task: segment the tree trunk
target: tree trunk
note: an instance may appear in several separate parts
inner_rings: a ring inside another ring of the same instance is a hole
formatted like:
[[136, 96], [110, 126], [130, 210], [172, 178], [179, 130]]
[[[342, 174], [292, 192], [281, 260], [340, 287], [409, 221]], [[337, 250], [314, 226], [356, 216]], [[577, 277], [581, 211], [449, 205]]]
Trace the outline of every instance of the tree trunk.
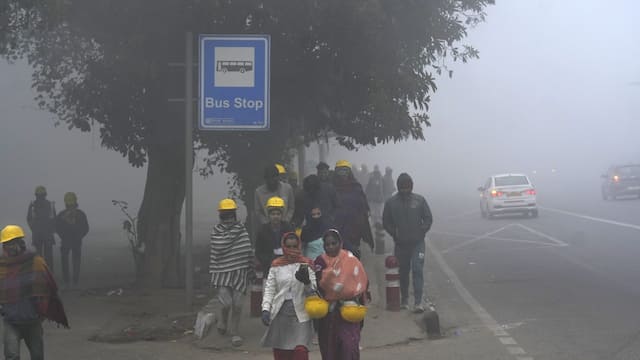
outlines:
[[145, 245], [144, 261], [142, 267], [142, 286], [152, 288], [181, 286], [182, 282], [180, 263], [180, 217], [185, 195], [184, 154], [177, 146], [170, 144], [154, 144], [149, 147], [148, 157], [149, 161], [144, 194], [138, 217], [139, 235], [141, 240]]

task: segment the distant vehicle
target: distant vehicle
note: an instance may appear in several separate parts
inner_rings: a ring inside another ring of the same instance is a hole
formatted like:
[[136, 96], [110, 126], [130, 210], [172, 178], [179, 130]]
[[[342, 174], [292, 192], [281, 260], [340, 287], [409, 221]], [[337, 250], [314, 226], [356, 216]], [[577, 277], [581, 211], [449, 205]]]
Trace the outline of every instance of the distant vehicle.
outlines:
[[243, 73], [247, 71], [253, 71], [253, 61], [217, 61], [216, 71], [225, 73], [228, 72], [238, 72]]
[[492, 176], [486, 180], [485, 184], [477, 189], [480, 191], [480, 207], [482, 216], [491, 218], [500, 214], [508, 214], [519, 213], [537, 218], [538, 212], [536, 197], [536, 190], [528, 177], [523, 174], [501, 174]]
[[631, 195], [640, 197], [640, 164], [631, 164], [629, 165], [623, 165], [613, 166], [608, 169], [607, 173], [602, 175], [603, 182], [601, 190], [603, 199], [606, 200], [615, 199], [620, 196], [627, 196]]

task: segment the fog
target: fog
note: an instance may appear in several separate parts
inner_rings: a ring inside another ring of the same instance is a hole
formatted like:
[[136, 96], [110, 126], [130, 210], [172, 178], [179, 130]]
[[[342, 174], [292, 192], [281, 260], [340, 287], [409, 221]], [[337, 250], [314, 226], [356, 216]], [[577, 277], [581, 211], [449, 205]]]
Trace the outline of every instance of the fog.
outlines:
[[[465, 42], [480, 50], [480, 58], [466, 64], [448, 63], [454, 73], [453, 78], [443, 77], [438, 80], [439, 89], [433, 97], [430, 113], [432, 126], [425, 131], [427, 141], [411, 141], [348, 152], [333, 144], [329, 154], [330, 162], [344, 157], [358, 164], [392, 166], [396, 175], [405, 170], [414, 176], [417, 189], [432, 197], [451, 193], [475, 195], [475, 188], [493, 173], [522, 172], [534, 175], [543, 184], [573, 182], [574, 188], [589, 189], [597, 197], [599, 176], [610, 163], [640, 162], [637, 137], [640, 132], [640, 44], [640, 27], [635, 22], [640, 11], [640, 3], [633, 1], [537, 0], [501, 1], [488, 9], [487, 21], [471, 30]], [[0, 222], [24, 224], [27, 206], [36, 185], [45, 185], [60, 210], [64, 191], [75, 191], [94, 228], [119, 226], [120, 211], [111, 205], [111, 199], [128, 200], [136, 211], [142, 197], [146, 170], [133, 168], [118, 154], [101, 148], [97, 130], [85, 134], [62, 127], [55, 128], [53, 115], [36, 110], [29, 68], [23, 63], [9, 64], [2, 62], [0, 66], [0, 160], [2, 176]], [[195, 222], [204, 223], [212, 219], [216, 202], [227, 193], [225, 177], [221, 175], [206, 180], [195, 177]], [[308, 157], [313, 158], [315, 151], [311, 145]]]

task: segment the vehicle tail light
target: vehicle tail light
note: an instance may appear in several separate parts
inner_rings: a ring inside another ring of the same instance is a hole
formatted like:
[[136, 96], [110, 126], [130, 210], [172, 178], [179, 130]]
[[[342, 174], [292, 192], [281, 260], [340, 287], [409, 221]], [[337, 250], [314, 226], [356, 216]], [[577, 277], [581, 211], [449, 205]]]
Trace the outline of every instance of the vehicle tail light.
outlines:
[[525, 193], [528, 195], [532, 195], [530, 196], [536, 195], [536, 190], [534, 189], [528, 189], [530, 190], [526, 190]]
[[613, 181], [615, 182], [619, 182], [620, 178], [618, 175], [614, 175], [613, 177]]
[[491, 196], [494, 197], [499, 197], [503, 196], [503, 192], [499, 191], [495, 189], [494, 188], [491, 192]]

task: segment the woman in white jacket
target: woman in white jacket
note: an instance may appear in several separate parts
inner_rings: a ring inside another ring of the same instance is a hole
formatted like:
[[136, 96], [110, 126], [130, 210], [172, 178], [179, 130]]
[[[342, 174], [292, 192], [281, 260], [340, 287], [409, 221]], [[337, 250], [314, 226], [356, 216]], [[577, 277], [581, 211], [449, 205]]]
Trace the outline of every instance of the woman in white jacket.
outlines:
[[282, 247], [284, 255], [277, 258], [272, 262], [264, 290], [262, 306], [262, 321], [268, 328], [262, 340], [262, 346], [273, 348], [274, 359], [307, 360], [309, 345], [314, 334], [312, 322], [304, 308], [305, 297], [316, 293], [316, 283], [315, 272], [308, 269], [313, 262], [302, 255], [300, 238], [294, 233], [288, 233], [283, 236]]

